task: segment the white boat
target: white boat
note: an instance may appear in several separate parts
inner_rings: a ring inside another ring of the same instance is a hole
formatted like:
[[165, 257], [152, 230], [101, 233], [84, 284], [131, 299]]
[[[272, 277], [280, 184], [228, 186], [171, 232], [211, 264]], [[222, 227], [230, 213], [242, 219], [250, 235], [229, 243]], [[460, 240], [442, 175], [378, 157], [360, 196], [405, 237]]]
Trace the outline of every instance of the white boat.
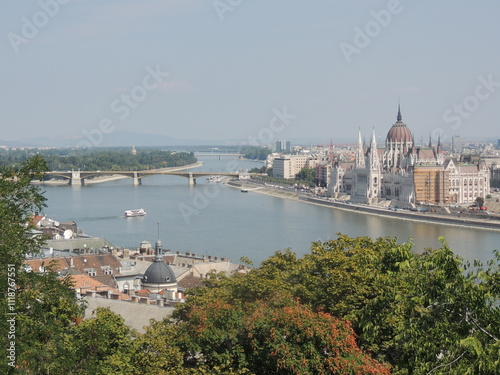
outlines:
[[127, 217], [133, 217], [144, 216], [146, 215], [146, 211], [145, 210], [141, 208], [142, 209], [127, 210], [124, 212], [124, 216]]

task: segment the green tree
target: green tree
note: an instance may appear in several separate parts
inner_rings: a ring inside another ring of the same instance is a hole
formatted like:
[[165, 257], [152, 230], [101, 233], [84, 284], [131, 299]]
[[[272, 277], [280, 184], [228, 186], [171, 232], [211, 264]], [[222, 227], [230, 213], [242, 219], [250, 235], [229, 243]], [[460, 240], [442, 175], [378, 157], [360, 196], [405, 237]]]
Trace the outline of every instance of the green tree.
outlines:
[[475, 203], [476, 207], [479, 207], [480, 208], [484, 206], [484, 198], [483, 198], [479, 196], [477, 198], [476, 196]]
[[316, 185], [316, 173], [314, 168], [303, 168], [296, 174], [295, 179], [304, 183], [311, 187], [317, 186]]
[[81, 323], [73, 328], [71, 333], [72, 349], [72, 359], [73, 373], [84, 374], [130, 374], [134, 372], [135, 368], [132, 361], [133, 338], [135, 334], [124, 322], [122, 317], [114, 313], [108, 308], [97, 308], [92, 318], [86, 319]]
[[[449, 249], [443, 239], [441, 248], [428, 250], [422, 254], [414, 254], [411, 243], [398, 244], [393, 238], [370, 239], [366, 237], [352, 238], [341, 235], [335, 240], [312, 244], [311, 253], [299, 258], [289, 250], [278, 252], [248, 274], [229, 277], [215, 274], [208, 280], [206, 288], [193, 291], [187, 302], [177, 313], [181, 321], [189, 321], [191, 310], [201, 306], [207, 306], [215, 300], [225, 301], [229, 306], [218, 306], [222, 309], [237, 309], [243, 305], [245, 311], [252, 311], [252, 305], [272, 299], [278, 289], [289, 301], [299, 297], [301, 304], [344, 320], [351, 321], [361, 349], [368, 352], [380, 362], [390, 362], [394, 374], [458, 373], [462, 374], [495, 374], [499, 364], [500, 310], [500, 282], [498, 253], [485, 267], [479, 264], [471, 267]], [[216, 337], [217, 333], [211, 332], [207, 337]], [[237, 318], [224, 320], [238, 322]]]
[[10, 360], [6, 355], [0, 356], [0, 371], [5, 374], [18, 372], [19, 373], [44, 373], [51, 362], [66, 352], [67, 336], [68, 332], [83, 311], [67, 279], [60, 278], [48, 264], [44, 273], [40, 274], [30, 272], [22, 266], [26, 254], [39, 252], [41, 244], [46, 240], [42, 237], [33, 235], [30, 230], [34, 228], [32, 215], [39, 213], [45, 206], [45, 199], [37, 186], [30, 184], [33, 179], [43, 179], [43, 175], [47, 168], [44, 160], [39, 155], [25, 160], [19, 167], [1, 167], [0, 174], [0, 254], [3, 261], [0, 270], [0, 292], [3, 297], [0, 302], [0, 310], [12, 315], [6, 315], [15, 325], [3, 318], [0, 322], [0, 332], [10, 332], [0, 337], [4, 354], [13, 346], [15, 350], [14, 359]]
[[176, 374], [180, 375], [189, 373], [184, 369], [183, 362], [183, 355], [180, 349], [174, 343], [179, 333], [175, 325], [167, 319], [163, 321], [151, 321], [144, 334], [140, 335], [134, 342], [134, 351], [133, 358], [135, 369], [135, 373], [139, 375], [165, 375]]

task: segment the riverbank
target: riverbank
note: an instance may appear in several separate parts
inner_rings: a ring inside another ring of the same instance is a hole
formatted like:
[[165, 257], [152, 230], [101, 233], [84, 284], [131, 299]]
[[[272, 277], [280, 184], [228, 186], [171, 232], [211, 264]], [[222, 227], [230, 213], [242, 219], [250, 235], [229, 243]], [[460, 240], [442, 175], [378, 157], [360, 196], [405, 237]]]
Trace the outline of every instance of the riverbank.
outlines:
[[392, 211], [387, 209], [372, 206], [357, 204], [350, 204], [321, 197], [317, 197], [296, 192], [277, 188], [273, 188], [250, 182], [229, 182], [228, 185], [234, 188], [243, 189], [248, 191], [285, 199], [290, 199], [316, 205], [363, 214], [375, 215], [376, 216], [393, 218], [399, 220], [415, 221], [436, 224], [496, 231], [500, 231], [500, 221], [495, 220], [468, 218], [438, 215], [427, 212], [423, 213], [404, 210]]
[[[85, 185], [89, 185], [124, 179], [129, 178], [129, 177], [117, 174], [116, 175], [104, 176], [97, 177], [93, 178], [85, 179]], [[154, 169], [150, 171], [168, 171], [172, 172], [179, 171], [196, 168], [202, 166], [203, 162], [199, 162], [183, 166]], [[52, 180], [40, 181], [34, 181], [31, 183], [36, 184], [51, 185], [55, 186], [62, 185], [68, 185], [69, 180], [65, 179], [64, 180], [58, 179], [50, 179]]]

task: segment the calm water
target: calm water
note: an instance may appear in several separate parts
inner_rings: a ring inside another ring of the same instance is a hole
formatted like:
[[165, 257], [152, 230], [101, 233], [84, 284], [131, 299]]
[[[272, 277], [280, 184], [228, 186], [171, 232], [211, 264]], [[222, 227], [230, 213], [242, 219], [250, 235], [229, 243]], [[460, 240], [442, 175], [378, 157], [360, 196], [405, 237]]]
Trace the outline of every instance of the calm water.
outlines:
[[[243, 195], [239, 190], [220, 184], [207, 184], [204, 178], [197, 179], [197, 186], [189, 187], [186, 178], [174, 176], [155, 176], [144, 178], [141, 186], [132, 186], [132, 179], [127, 179], [81, 187], [59, 186], [43, 186], [49, 204], [44, 214], [59, 221], [75, 221], [88, 234], [105, 238], [117, 246], [132, 248], [138, 247], [142, 240], [153, 242], [157, 240], [157, 222], [160, 222], [160, 236], [165, 248], [178, 251], [227, 257], [236, 262], [243, 256], [250, 258], [256, 265], [277, 251], [290, 247], [293, 251], [301, 255], [308, 252], [312, 241], [335, 239], [338, 232], [352, 236], [386, 236], [397, 237], [400, 242], [413, 240], [415, 252], [421, 252], [424, 248], [440, 246], [436, 238], [444, 236], [452, 250], [465, 258], [486, 261], [492, 257], [492, 250], [500, 247], [500, 232], [404, 221], [336, 210], [250, 192]], [[198, 157], [205, 165], [192, 171], [225, 171], [262, 166], [256, 162], [237, 160], [229, 156]], [[140, 218], [123, 218], [123, 210], [143, 207], [147, 212], [147, 216]]]

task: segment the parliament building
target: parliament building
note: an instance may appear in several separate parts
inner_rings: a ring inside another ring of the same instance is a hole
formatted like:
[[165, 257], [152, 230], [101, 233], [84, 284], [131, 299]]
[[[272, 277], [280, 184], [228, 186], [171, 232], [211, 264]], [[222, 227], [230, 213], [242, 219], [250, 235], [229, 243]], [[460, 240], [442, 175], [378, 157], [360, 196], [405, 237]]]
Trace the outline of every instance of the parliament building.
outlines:
[[442, 151], [440, 139], [434, 148], [430, 139], [427, 147], [417, 147], [410, 129], [403, 123], [400, 107], [399, 107], [396, 121], [387, 134], [384, 148], [377, 145], [374, 129], [369, 146], [364, 145], [359, 131], [354, 161], [343, 162], [334, 159], [331, 169], [327, 195], [334, 197], [349, 195], [352, 202], [358, 203], [377, 204], [383, 201], [392, 201], [396, 205], [409, 207], [418, 203], [445, 204], [454, 204], [473, 203], [477, 197], [485, 198], [490, 190], [490, 174], [488, 166], [479, 159], [460, 160], [446, 157]]

